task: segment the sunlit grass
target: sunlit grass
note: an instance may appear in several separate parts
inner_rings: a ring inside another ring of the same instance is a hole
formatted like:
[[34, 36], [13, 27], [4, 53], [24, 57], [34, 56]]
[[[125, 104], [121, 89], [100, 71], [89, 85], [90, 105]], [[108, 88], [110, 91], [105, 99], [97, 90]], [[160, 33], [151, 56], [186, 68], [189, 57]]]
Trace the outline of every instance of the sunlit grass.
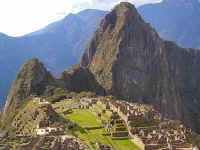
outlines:
[[[69, 119], [77, 124], [75, 128], [74, 128], [72, 132], [91, 149], [97, 149], [95, 142], [99, 142], [103, 144], [107, 145], [114, 148], [118, 150], [118, 149], [122, 148], [124, 150], [141, 150], [136, 145], [129, 140], [112, 140], [112, 138], [109, 134], [111, 134], [103, 128], [97, 129], [91, 129], [87, 130], [86, 127], [100, 127], [101, 125], [97, 120], [96, 122], [97, 117], [90, 112], [86, 110], [82, 109], [74, 109], [72, 114], [68, 114], [64, 117], [70, 118]], [[108, 134], [109, 135], [104, 136], [104, 134]]]

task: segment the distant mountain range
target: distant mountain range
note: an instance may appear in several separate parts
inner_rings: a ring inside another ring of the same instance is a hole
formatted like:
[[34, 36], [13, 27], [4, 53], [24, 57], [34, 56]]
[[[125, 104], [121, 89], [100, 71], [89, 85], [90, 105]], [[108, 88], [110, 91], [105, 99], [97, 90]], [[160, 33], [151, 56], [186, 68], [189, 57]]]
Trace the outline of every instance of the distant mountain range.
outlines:
[[4, 34], [0, 33], [0, 82], [1, 83], [0, 90], [0, 109], [4, 106], [8, 92], [15, 75], [22, 64], [26, 61], [32, 57], [36, 57], [40, 59], [44, 64], [47, 69], [55, 76], [59, 74], [76, 63], [77, 63], [86, 48], [86, 47], [93, 35], [99, 23], [102, 19], [108, 12], [104, 11], [96, 10], [91, 10], [87, 9], [76, 14], [70, 14], [60, 21], [55, 22], [40, 30], [26, 35], [21, 37], [10, 37]]
[[[91, 91], [101, 95], [114, 95], [118, 100], [122, 99], [131, 102], [135, 102], [153, 105], [156, 109], [166, 117], [170, 119], [181, 120], [182, 124], [200, 134], [200, 108], [200, 51], [192, 48], [182, 48], [172, 41], [166, 41], [160, 38], [156, 30], [144, 21], [133, 5], [127, 2], [122, 2], [103, 18], [88, 45], [79, 62], [67, 71], [62, 72], [60, 76], [56, 79], [50, 74], [43, 64], [39, 62], [37, 58], [32, 58], [22, 66], [17, 74], [10, 91], [7, 100], [2, 119], [2, 125], [7, 126], [14, 116], [16, 112], [9, 110], [18, 110], [30, 100], [32, 96], [43, 96], [46, 98], [52, 97], [51, 101], [55, 101], [66, 95], [66, 91], [73, 92]], [[31, 33], [36, 35], [38, 33]]]
[[108, 14], [101, 21], [79, 63], [73, 66], [70, 70], [62, 72], [59, 77], [55, 79], [38, 59], [32, 58], [22, 66], [17, 74], [10, 91], [7, 100], [2, 119], [2, 124], [6, 127], [15, 115], [15, 111], [9, 110], [18, 110], [29, 101], [34, 96], [43, 96], [47, 99], [52, 96], [51, 101], [55, 101], [64, 96], [66, 91], [73, 92], [91, 91], [101, 95], [113, 95], [118, 99], [122, 99], [131, 102], [143, 103], [152, 105], [161, 113], [166, 117], [170, 119], [180, 120], [187, 127], [191, 128], [198, 133], [200, 133], [199, 123], [200, 109], [200, 51], [192, 48], [182, 48], [171, 41], [164, 41], [150, 25], [144, 22], [134, 6], [127, 2], [123, 2], [118, 5]]
[[[51, 73], [55, 77], [59, 75], [63, 71], [75, 64], [79, 61], [81, 57], [99, 24], [102, 18], [109, 12], [97, 10], [85, 10], [75, 14], [70, 14], [60, 21], [55, 22], [40, 30], [21, 37], [10, 37], [4, 34], [0, 33], [0, 84], [1, 82], [0, 91], [0, 107], [3, 107], [12, 82], [14, 79], [15, 75], [22, 64], [29, 59], [33, 57], [37, 57]], [[161, 3], [144, 5], [138, 8], [138, 10], [145, 22], [149, 22], [151, 26], [155, 28], [155, 29], [161, 37], [167, 40], [171, 40], [183, 47], [187, 47], [200, 48], [200, 32], [199, 28], [200, 24], [200, 3], [196, 0], [164, 0]]]
[[179, 46], [184, 47], [189, 47], [196, 48], [200, 49], [200, 1], [198, 0], [164, 0], [160, 3], [154, 4], [148, 4], [138, 7], [138, 11], [144, 20], [145, 22], [149, 22], [151, 26], [155, 28], [159, 35], [166, 40], [171, 40], [177, 43]]

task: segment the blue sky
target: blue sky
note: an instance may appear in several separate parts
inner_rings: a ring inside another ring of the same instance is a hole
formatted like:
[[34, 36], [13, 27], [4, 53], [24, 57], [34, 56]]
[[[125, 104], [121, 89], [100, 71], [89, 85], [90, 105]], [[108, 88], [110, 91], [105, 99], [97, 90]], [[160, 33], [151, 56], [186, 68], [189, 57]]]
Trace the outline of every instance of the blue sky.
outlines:
[[[60, 20], [70, 13], [76, 13], [82, 10], [87, 9], [94, 9], [105, 10], [110, 11], [113, 7], [121, 2], [121, 0], [0, 0], [0, 32], [14, 37], [23, 35], [40, 29], [53, 22]], [[133, 4], [137, 7], [144, 4], [151, 3], [157, 3], [163, 1], [161, 0], [124, 0], [122, 1], [127, 1]]]

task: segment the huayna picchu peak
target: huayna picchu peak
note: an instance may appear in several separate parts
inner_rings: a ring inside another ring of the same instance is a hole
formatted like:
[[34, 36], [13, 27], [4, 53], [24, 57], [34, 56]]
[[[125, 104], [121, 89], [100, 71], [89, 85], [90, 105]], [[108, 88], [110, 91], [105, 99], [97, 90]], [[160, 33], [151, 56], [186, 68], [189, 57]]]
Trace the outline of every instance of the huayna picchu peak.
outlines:
[[200, 115], [198, 108], [200, 104], [199, 98], [200, 98], [199, 92], [200, 70], [199, 66], [200, 60], [200, 51], [193, 49], [187, 49], [181, 48], [174, 43], [169, 41], [165, 41], [159, 37], [156, 31], [147, 23], [145, 23], [138, 13], [135, 7], [129, 3], [125, 2], [122, 2], [113, 9], [101, 22], [79, 64], [81, 66], [88, 67], [95, 76], [98, 82], [106, 89], [107, 93], [115, 96], [119, 99], [123, 99], [132, 102], [151, 104], [168, 118], [181, 120], [187, 127], [191, 127], [195, 131], [200, 132], [198, 125], [200, 121], [197, 116]]
[[16, 112], [15, 111], [21, 107], [25, 103], [27, 98], [29, 98], [30, 94], [35, 93], [36, 87], [38, 84], [45, 81], [46, 82], [52, 82], [54, 79], [41, 62], [39, 62], [37, 58], [32, 58], [24, 64], [19, 70], [12, 84], [10, 91], [8, 95], [1, 122], [4, 124], [5, 123], [10, 119], [12, 118], [12, 120]]
[[75, 92], [79, 93], [85, 91], [89, 92], [90, 91], [95, 93], [99, 95], [105, 95], [105, 91], [101, 85], [97, 82], [94, 76], [89, 69], [85, 68], [80, 68], [73, 70], [65, 71], [56, 79], [50, 74], [44, 66], [38, 59], [34, 57], [27, 61], [19, 70], [12, 85], [9, 93], [7, 99], [2, 116], [1, 121], [2, 125], [2, 129], [9, 127], [8, 125], [14, 117], [20, 110], [25, 105], [34, 97], [40, 96], [47, 99], [50, 102], [54, 102], [59, 100], [66, 96], [66, 94], [71, 92]]

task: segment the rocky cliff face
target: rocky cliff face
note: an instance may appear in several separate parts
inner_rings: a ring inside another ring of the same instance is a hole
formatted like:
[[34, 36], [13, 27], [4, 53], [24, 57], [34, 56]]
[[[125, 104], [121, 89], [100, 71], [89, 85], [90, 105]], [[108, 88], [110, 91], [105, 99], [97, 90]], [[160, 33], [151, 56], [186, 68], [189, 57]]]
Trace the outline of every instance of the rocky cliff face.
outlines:
[[21, 107], [31, 93], [35, 93], [35, 86], [44, 81], [53, 81], [54, 79], [51, 75], [46, 69], [43, 65], [43, 64], [39, 62], [37, 58], [32, 58], [23, 65], [18, 72], [12, 85], [9, 93], [7, 99], [2, 118], [2, 124], [6, 123], [8, 120], [14, 117], [15, 113], [16, 110]]
[[200, 91], [199, 82], [200, 78], [199, 74], [200, 68], [200, 53], [198, 50], [190, 49], [185, 49], [178, 47], [175, 43], [166, 41], [160, 38], [156, 32], [149, 24], [145, 23], [138, 13], [135, 7], [129, 3], [123, 2], [118, 5], [103, 19], [95, 33], [95, 34], [81, 60], [79, 65], [87, 67], [95, 76], [97, 80], [106, 90], [110, 94], [114, 95], [119, 99], [123, 99], [131, 102], [135, 102], [151, 104], [168, 118], [175, 119], [180, 119], [186, 126], [191, 128], [200, 133], [197, 123], [200, 112], [197, 107], [200, 105]]

